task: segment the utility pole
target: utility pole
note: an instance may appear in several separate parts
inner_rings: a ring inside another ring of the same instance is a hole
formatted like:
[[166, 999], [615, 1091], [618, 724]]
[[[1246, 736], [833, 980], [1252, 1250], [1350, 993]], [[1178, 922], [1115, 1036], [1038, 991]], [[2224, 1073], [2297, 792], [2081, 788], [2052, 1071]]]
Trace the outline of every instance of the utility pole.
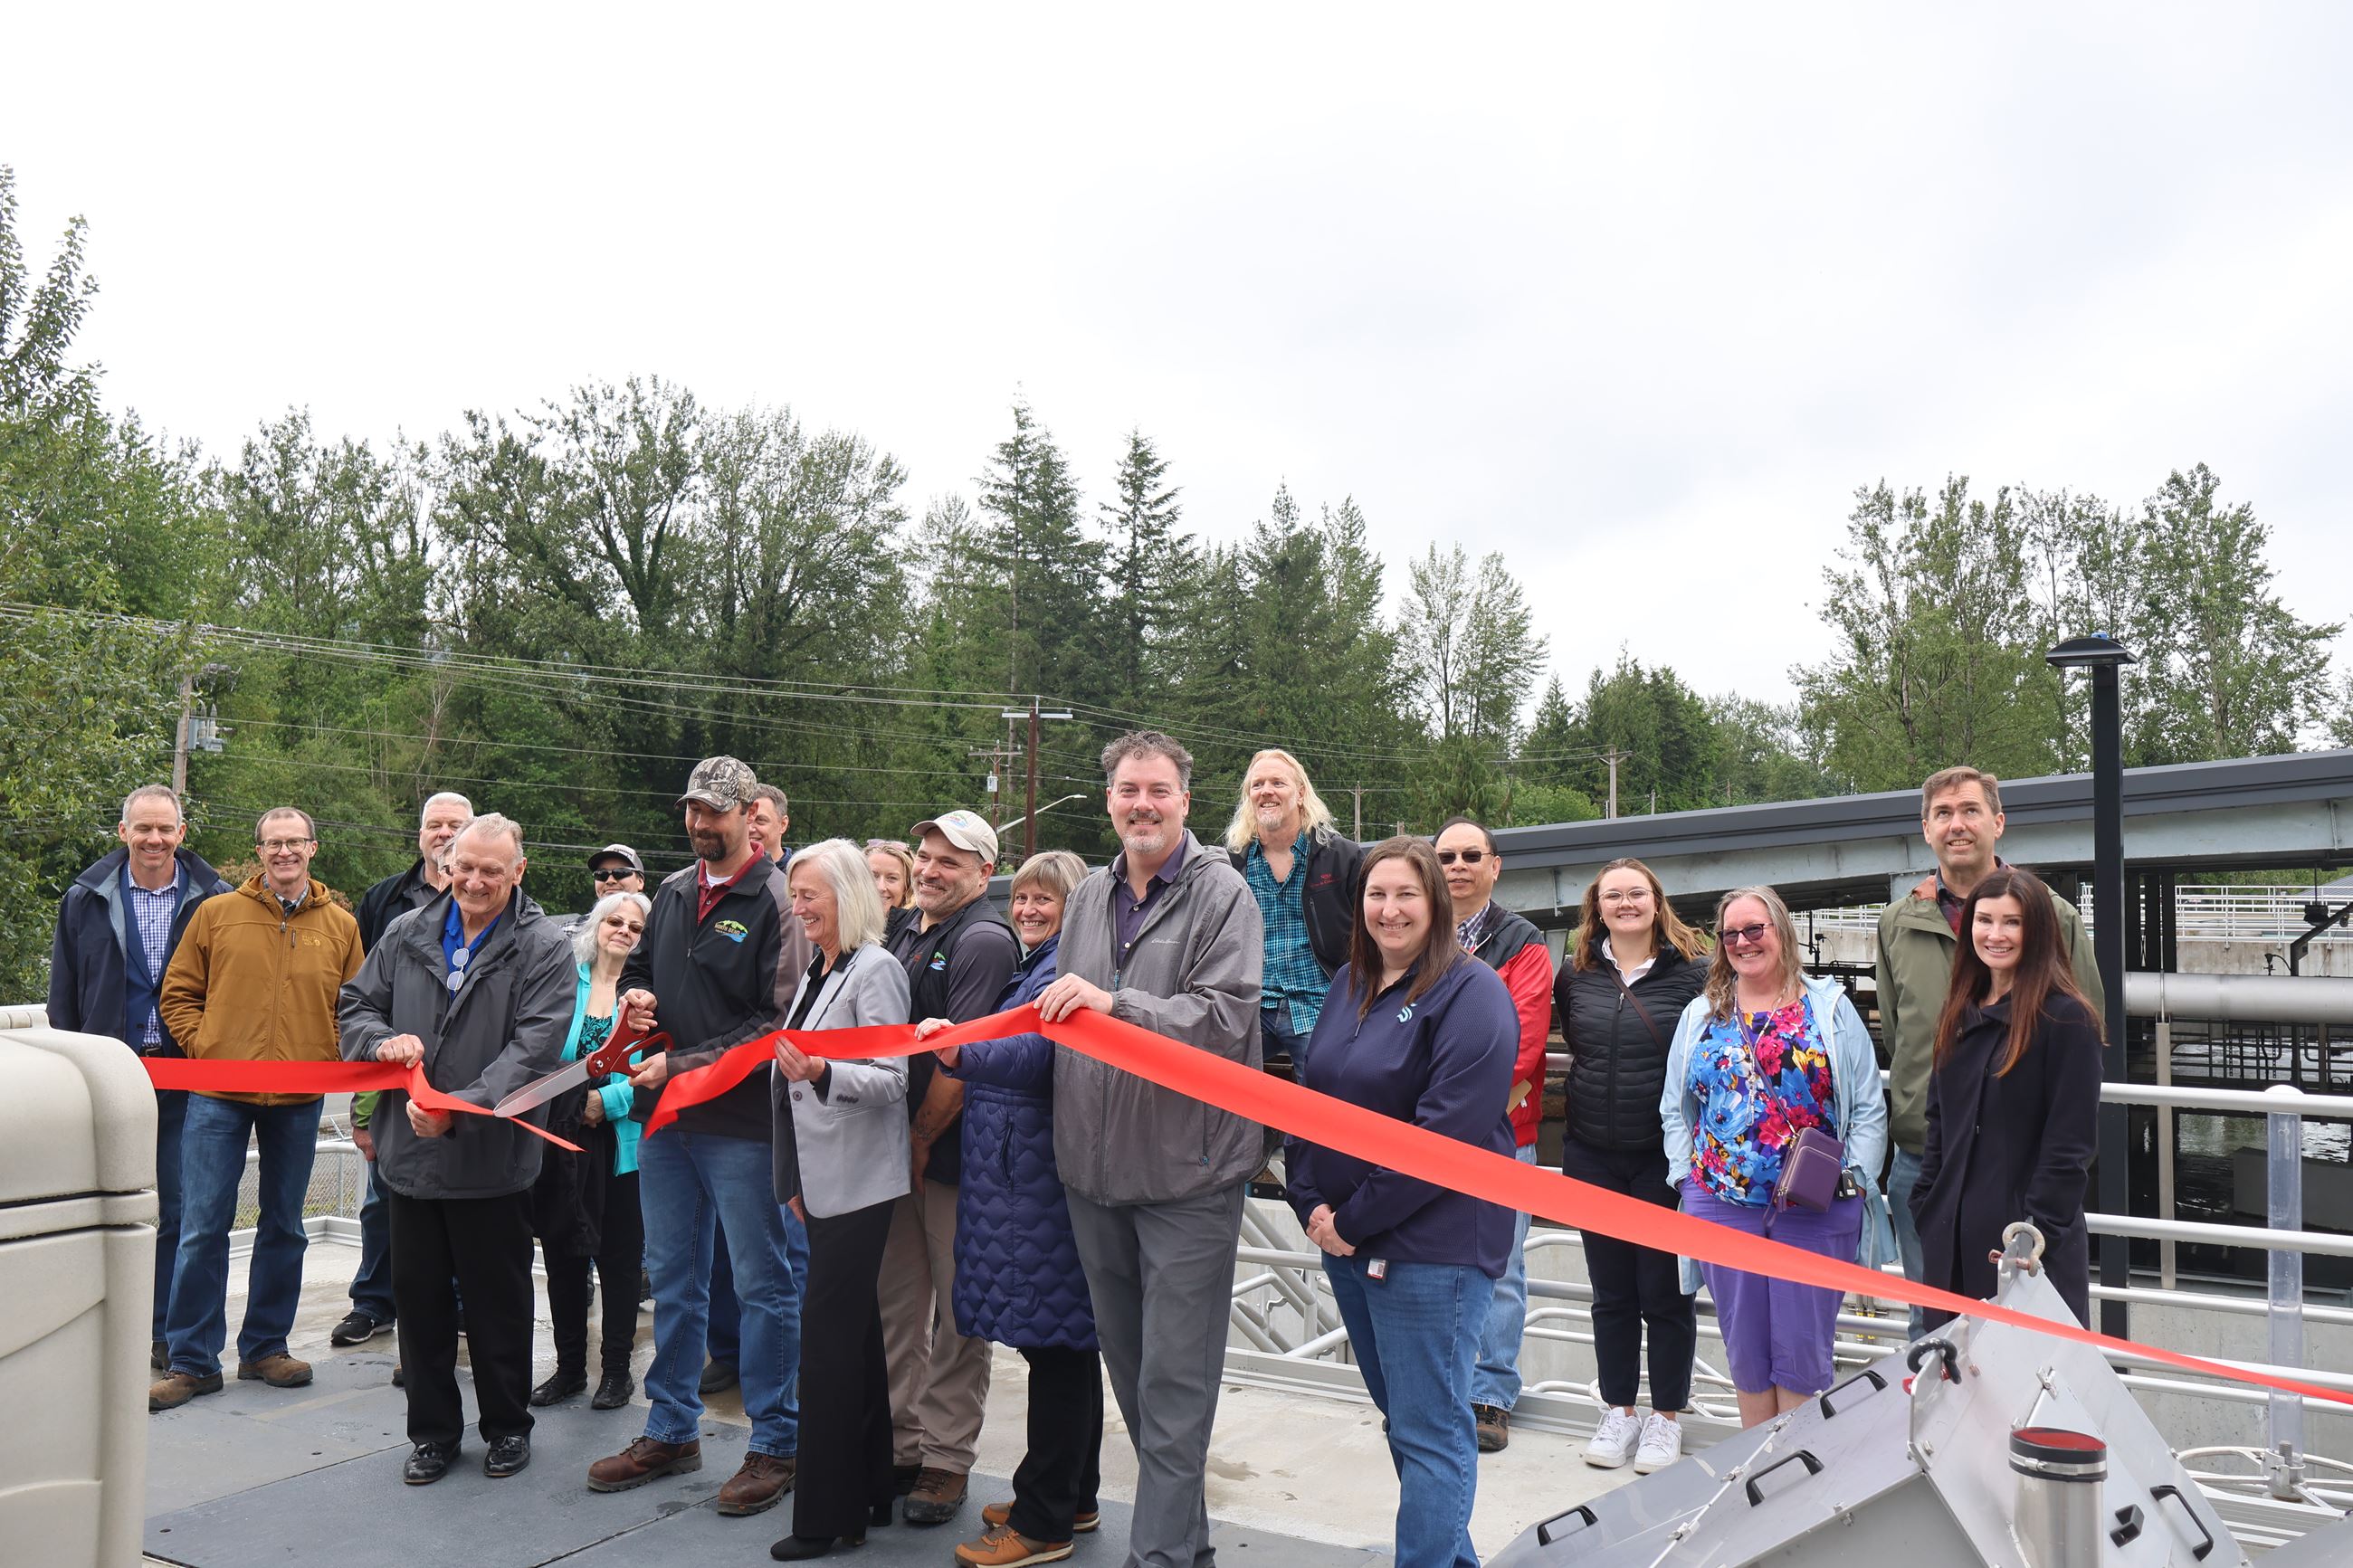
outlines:
[[1362, 842], [1363, 805], [1364, 786], [1348, 786], [1354, 804], [1352, 825], [1352, 839]]
[[195, 673], [191, 671], [183, 675], [179, 686], [180, 709], [174, 745], [172, 773], [172, 786], [175, 795], [185, 801], [193, 714], [193, 700], [195, 689]]
[[1001, 776], [1000, 761], [1009, 764], [1009, 759], [999, 746], [994, 745], [987, 749], [973, 748], [966, 751], [969, 757], [987, 757], [989, 769], [987, 786], [990, 796], [990, 819], [993, 829], [1001, 822], [1000, 798], [1001, 793]]
[[1631, 754], [1613, 748], [1603, 754], [1609, 774], [1607, 816], [1613, 819], [1619, 816], [1619, 765], [1621, 761], [1629, 760]]
[[1040, 698], [1033, 695], [1026, 710], [1007, 710], [1000, 714], [1009, 721], [1026, 718], [1028, 725], [1027, 760], [1027, 814], [1024, 819], [1024, 845], [1023, 858], [1025, 862], [1036, 854], [1040, 719], [1071, 720], [1073, 715], [1068, 710], [1040, 712]]

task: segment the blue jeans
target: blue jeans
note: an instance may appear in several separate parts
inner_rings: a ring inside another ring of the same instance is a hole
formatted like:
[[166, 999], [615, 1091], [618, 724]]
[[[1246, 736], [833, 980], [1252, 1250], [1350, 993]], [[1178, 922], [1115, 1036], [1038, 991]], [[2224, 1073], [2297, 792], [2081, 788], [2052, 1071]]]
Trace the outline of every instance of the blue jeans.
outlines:
[[[735, 1294], [732, 1266], [723, 1232], [715, 1237], [708, 1287], [707, 1357], [733, 1369], [737, 1367], [741, 1357], [741, 1304]], [[798, 1278], [806, 1279], [806, 1259], [804, 1255]], [[787, 1212], [786, 1223], [789, 1229], [798, 1230]]]
[[640, 1197], [655, 1301], [655, 1354], [644, 1380], [650, 1408], [644, 1435], [660, 1442], [697, 1441], [702, 1407], [698, 1389], [707, 1345], [710, 1271], [717, 1233], [726, 1237], [742, 1316], [741, 1373], [743, 1402], [753, 1426], [749, 1450], [786, 1458], [797, 1454], [801, 1297], [807, 1267], [807, 1235], [774, 1196], [772, 1151], [767, 1142], [691, 1132], [674, 1125], [639, 1143]]
[[267, 1107], [191, 1093], [183, 1133], [181, 1234], [166, 1332], [171, 1370], [205, 1377], [218, 1372], [226, 1337], [226, 1300], [229, 1245], [248, 1141], [259, 1142], [259, 1215], [249, 1261], [248, 1301], [237, 1347], [241, 1363], [284, 1352], [299, 1303], [306, 1240], [302, 1211], [314, 1161], [322, 1100]]
[[157, 1090], [156, 1182], [158, 1204], [151, 1342], [163, 1342], [167, 1338], [169, 1304], [176, 1266], [183, 1208], [181, 1169], [184, 1133], [190, 1093], [181, 1090]]
[[[1525, 1247], [1531, 1215], [1522, 1212], [1516, 1215], [1515, 1234], [1504, 1274], [1493, 1282], [1491, 1305], [1481, 1334], [1472, 1382], [1471, 1403], [1510, 1411], [1523, 1385], [1518, 1365], [1524, 1331], [1527, 1294]], [[1534, 1143], [1514, 1149], [1515, 1159], [1531, 1165], [1536, 1162], [1536, 1147]]]
[[380, 1323], [393, 1322], [396, 1316], [390, 1266], [390, 1222], [374, 1161], [364, 1161], [364, 1195], [358, 1219], [361, 1235], [359, 1266], [348, 1291], [353, 1309], [364, 1312]]
[[1295, 1028], [1289, 1004], [1284, 1003], [1261, 1009], [1261, 1060], [1270, 1059], [1279, 1052], [1287, 1054], [1293, 1065], [1293, 1081], [1304, 1083], [1304, 1056], [1310, 1034]]
[[[1922, 1280], [1924, 1270], [1923, 1249], [1909, 1203], [1921, 1171], [1921, 1157], [1896, 1146], [1887, 1178], [1885, 1194], [1905, 1276], [1914, 1282]], [[1909, 1308], [1907, 1339], [1916, 1341], [1926, 1333], [1925, 1310], [1917, 1306]]]
[[1400, 1484], [1394, 1547], [1394, 1568], [1478, 1568], [1468, 1528], [1476, 1485], [1477, 1453], [1470, 1393], [1475, 1352], [1493, 1300], [1493, 1281], [1471, 1266], [1391, 1262], [1383, 1280], [1367, 1278], [1364, 1255], [1342, 1258], [1326, 1254], [1322, 1261], [1369, 1394], [1388, 1421], [1388, 1443]]

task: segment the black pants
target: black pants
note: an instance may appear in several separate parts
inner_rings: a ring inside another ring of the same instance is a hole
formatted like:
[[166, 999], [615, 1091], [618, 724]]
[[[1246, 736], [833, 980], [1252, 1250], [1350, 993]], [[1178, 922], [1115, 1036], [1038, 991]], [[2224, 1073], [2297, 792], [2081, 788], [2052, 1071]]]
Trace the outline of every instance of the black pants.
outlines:
[[1009, 1522], [1018, 1532], [1033, 1540], [1056, 1542], [1072, 1540], [1076, 1512], [1096, 1510], [1100, 1475], [1099, 1459], [1103, 1421], [1103, 1377], [1099, 1352], [1089, 1350], [1019, 1347], [1029, 1367], [1027, 1451], [1013, 1474], [1014, 1496]]
[[892, 1415], [877, 1287], [893, 1205], [886, 1202], [835, 1216], [808, 1216], [809, 1265], [802, 1308], [799, 1377], [800, 1426], [792, 1533], [807, 1538], [863, 1537], [872, 1505], [887, 1505], [893, 1498]]
[[[1637, 1403], [1644, 1328], [1649, 1331], [1649, 1364], [1652, 1407], [1676, 1412], [1688, 1405], [1697, 1335], [1694, 1299], [1682, 1290], [1679, 1256], [1588, 1231], [1581, 1234], [1594, 1301], [1590, 1310], [1601, 1398], [1609, 1406], [1628, 1407]], [[1666, 1182], [1663, 1147], [1609, 1152], [1587, 1143], [1571, 1134], [1564, 1137], [1560, 1167], [1568, 1177], [1672, 1209], [1677, 1196]]]
[[410, 1441], [456, 1445], [464, 1430], [464, 1412], [456, 1376], [459, 1300], [462, 1291], [480, 1435], [486, 1441], [530, 1433], [533, 1424], [528, 1405], [534, 1301], [530, 1271], [533, 1243], [528, 1192], [481, 1199], [416, 1199], [387, 1189], [385, 1195], [390, 1220], [390, 1251], [400, 1356], [405, 1374]]
[[644, 1231], [637, 1172], [607, 1178], [599, 1233], [601, 1246], [594, 1257], [543, 1248], [545, 1258], [553, 1333], [559, 1371], [586, 1371], [590, 1267], [593, 1262], [603, 1293], [600, 1355], [603, 1373], [628, 1373], [637, 1327], [638, 1272], [642, 1266]]

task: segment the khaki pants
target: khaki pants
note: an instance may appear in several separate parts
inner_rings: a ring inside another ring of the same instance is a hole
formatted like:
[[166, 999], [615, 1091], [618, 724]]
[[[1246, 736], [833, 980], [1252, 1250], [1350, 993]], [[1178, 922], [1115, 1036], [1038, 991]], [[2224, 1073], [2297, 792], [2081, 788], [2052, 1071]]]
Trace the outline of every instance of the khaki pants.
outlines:
[[894, 1201], [879, 1286], [893, 1429], [893, 1461], [968, 1475], [972, 1469], [990, 1374], [991, 1358], [988, 1342], [958, 1335], [953, 1303], [954, 1250], [958, 1188], [935, 1182]]

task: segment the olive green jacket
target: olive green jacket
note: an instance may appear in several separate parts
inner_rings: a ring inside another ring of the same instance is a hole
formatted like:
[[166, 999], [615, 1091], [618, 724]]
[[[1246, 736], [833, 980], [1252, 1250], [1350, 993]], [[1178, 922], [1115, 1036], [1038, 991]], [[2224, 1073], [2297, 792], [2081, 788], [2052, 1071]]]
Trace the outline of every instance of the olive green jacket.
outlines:
[[[1924, 1152], [1928, 1091], [1936, 1022], [1947, 996], [1957, 941], [1936, 900], [1936, 878], [1932, 874], [1882, 912], [1877, 933], [1875, 975], [1881, 1039], [1890, 1060], [1889, 1099], [1892, 1140], [1901, 1149], [1917, 1155]], [[2077, 978], [2097, 1017], [2105, 1005], [2091, 941], [2075, 907], [2054, 896], [2063, 940], [2072, 953]]]

